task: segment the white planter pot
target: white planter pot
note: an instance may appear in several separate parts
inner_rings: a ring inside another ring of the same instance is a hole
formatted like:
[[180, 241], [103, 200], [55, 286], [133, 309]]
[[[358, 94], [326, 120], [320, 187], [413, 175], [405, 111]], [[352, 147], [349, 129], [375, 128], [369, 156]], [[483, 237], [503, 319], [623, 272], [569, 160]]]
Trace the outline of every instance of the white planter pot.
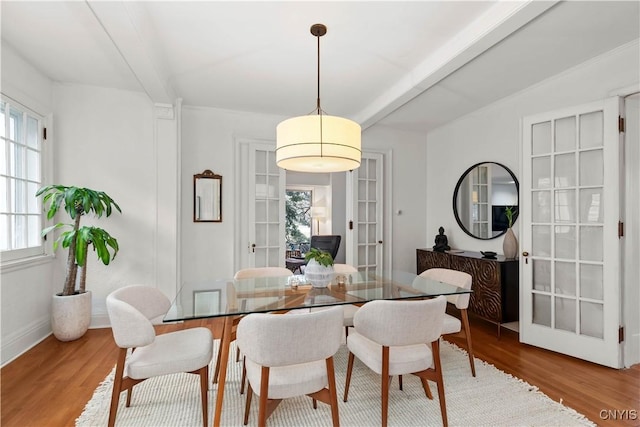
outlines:
[[304, 271], [305, 279], [312, 284], [313, 287], [319, 288], [323, 288], [327, 287], [332, 280], [334, 276], [334, 271], [333, 266], [323, 266], [313, 259], [311, 259], [307, 264]]
[[52, 301], [52, 317], [51, 322], [54, 335], [59, 341], [70, 341], [75, 340], [83, 336], [88, 329], [91, 319], [91, 305], [92, 299], [91, 292], [89, 291], [84, 293], [67, 296], [54, 295]]

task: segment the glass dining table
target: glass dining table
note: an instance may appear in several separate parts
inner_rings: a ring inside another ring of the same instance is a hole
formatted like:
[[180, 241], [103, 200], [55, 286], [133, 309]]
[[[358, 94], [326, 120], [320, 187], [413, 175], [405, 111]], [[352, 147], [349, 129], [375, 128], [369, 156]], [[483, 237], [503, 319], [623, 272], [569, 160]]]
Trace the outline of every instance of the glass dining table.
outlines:
[[221, 317], [224, 321], [214, 382], [218, 383], [213, 423], [216, 427], [220, 425], [223, 403], [226, 374], [230, 345], [234, 338], [234, 327], [242, 316], [253, 313], [264, 313], [268, 312], [283, 313], [292, 310], [316, 308], [348, 304], [360, 305], [373, 300], [404, 300], [429, 298], [441, 295], [471, 294], [471, 290], [429, 279], [411, 273], [396, 271], [390, 271], [379, 274], [362, 272], [347, 274], [337, 274], [329, 285], [323, 288], [314, 287], [301, 275], [244, 279], [218, 279], [184, 283], [163, 320], [163, 322], [172, 322]]

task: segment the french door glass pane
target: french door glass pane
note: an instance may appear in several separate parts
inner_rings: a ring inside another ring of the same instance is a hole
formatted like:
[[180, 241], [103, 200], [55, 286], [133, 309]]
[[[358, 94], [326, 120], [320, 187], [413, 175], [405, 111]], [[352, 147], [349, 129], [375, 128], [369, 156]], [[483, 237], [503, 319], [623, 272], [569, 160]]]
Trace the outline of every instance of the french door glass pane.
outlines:
[[588, 151], [584, 151], [580, 153], [580, 186], [599, 186], [603, 185], [604, 173], [603, 169], [604, 165], [603, 160], [603, 150], [592, 150]]
[[267, 242], [267, 225], [263, 223], [256, 223], [255, 228], [255, 243], [257, 247], [258, 248], [262, 248], [266, 246]]
[[536, 155], [549, 153], [551, 150], [551, 121], [539, 123], [532, 125], [532, 149], [531, 151], [532, 155]]
[[543, 189], [550, 188], [551, 184], [551, 170], [550, 157], [546, 156], [532, 159], [532, 189]]
[[603, 111], [597, 111], [590, 113], [580, 115], [579, 119], [580, 121], [580, 139], [579, 146], [583, 149], [587, 148], [600, 147], [603, 145]]
[[602, 265], [582, 264], [580, 266], [580, 297], [598, 300], [603, 300], [603, 269]]
[[560, 152], [564, 151], [575, 150], [576, 146], [576, 129], [575, 116], [560, 119], [555, 121], [555, 151]]
[[595, 261], [599, 262], [603, 261], [603, 228], [600, 226], [582, 226], [580, 229], [580, 259], [586, 261]]
[[551, 200], [549, 191], [532, 191], [532, 223], [547, 223], [551, 222]]
[[363, 223], [367, 221], [367, 212], [366, 205], [367, 207], [367, 202], [361, 201], [362, 202], [358, 202], [358, 221], [359, 223]]
[[551, 263], [545, 260], [533, 259], [533, 289], [547, 292], [551, 292]]
[[570, 259], [572, 260], [576, 258], [575, 249], [576, 248], [575, 241], [575, 226], [555, 226], [555, 258]]
[[256, 175], [255, 180], [255, 197], [258, 198], [262, 198], [262, 199], [266, 198], [268, 193], [267, 188], [267, 177], [264, 175]]
[[575, 176], [575, 153], [570, 153], [568, 154], [563, 154], [555, 156], [555, 170], [554, 175], [556, 188], [562, 188], [573, 187], [576, 185]]
[[603, 304], [589, 302], [587, 301], [580, 301], [580, 328], [581, 334], [601, 339], [604, 337], [603, 332], [604, 319]]
[[567, 262], [563, 262], [555, 261], [555, 293], [563, 295], [572, 296], [576, 296], [576, 267], [575, 263]]
[[268, 197], [273, 198], [277, 198], [279, 193], [279, 176], [275, 176], [271, 175], [270, 177], [269, 175]]
[[532, 309], [533, 317], [532, 322], [535, 324], [551, 327], [551, 297], [548, 295], [536, 294], [532, 294]]
[[533, 225], [532, 228], [532, 243], [533, 253], [540, 257], [547, 257], [551, 256], [551, 227], [547, 225]]
[[573, 299], [557, 297], [555, 299], [555, 328], [572, 332], [576, 332], [576, 301]]
[[368, 207], [367, 212], [367, 219], [371, 222], [375, 222], [376, 220], [376, 211], [377, 207], [375, 201], [374, 201], [366, 203]]
[[[268, 221], [272, 223], [278, 223], [279, 221], [279, 200], [268, 200]], [[276, 233], [277, 235], [277, 230]]]
[[267, 222], [267, 211], [266, 200], [264, 199], [258, 199], [256, 200], [255, 201], [255, 221], [258, 222], [262, 223]]
[[278, 223], [274, 224], [269, 224], [268, 227], [268, 243], [272, 251], [275, 247], [276, 252], [278, 250], [279, 240], [280, 239], [279, 232], [280, 227]]
[[604, 188], [590, 188], [588, 189], [581, 189], [579, 193], [580, 214], [580, 223], [604, 223], [604, 209], [603, 196]]
[[575, 190], [558, 190], [554, 192], [555, 196], [555, 213], [554, 218], [556, 223], [576, 223], [575, 210]]

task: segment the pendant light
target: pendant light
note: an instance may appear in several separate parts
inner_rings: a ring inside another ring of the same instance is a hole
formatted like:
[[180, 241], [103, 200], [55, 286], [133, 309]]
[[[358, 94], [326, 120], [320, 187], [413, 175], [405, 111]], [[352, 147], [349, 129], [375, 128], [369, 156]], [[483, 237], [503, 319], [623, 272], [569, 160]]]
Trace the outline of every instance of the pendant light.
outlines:
[[317, 37], [317, 102], [316, 109], [309, 115], [295, 117], [285, 120], [278, 124], [276, 131], [276, 162], [279, 167], [287, 170], [305, 172], [336, 172], [353, 170], [360, 166], [361, 158], [361, 126], [353, 121], [341, 117], [326, 115], [320, 106], [320, 37], [326, 34], [327, 28], [322, 24], [313, 24], [310, 30], [312, 35]]

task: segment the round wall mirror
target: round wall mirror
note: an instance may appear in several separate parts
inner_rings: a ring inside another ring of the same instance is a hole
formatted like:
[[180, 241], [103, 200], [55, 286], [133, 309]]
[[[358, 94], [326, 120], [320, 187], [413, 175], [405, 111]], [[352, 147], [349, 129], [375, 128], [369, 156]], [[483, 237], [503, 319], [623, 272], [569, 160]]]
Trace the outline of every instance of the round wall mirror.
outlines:
[[456, 186], [453, 197], [453, 208], [456, 221], [465, 233], [473, 237], [486, 240], [495, 238], [505, 233], [509, 225], [505, 211], [510, 206], [514, 212], [513, 223], [517, 218], [518, 214], [519, 194], [518, 190], [519, 186], [518, 180], [510, 169], [501, 164], [493, 162], [484, 162], [473, 165], [463, 173]]

